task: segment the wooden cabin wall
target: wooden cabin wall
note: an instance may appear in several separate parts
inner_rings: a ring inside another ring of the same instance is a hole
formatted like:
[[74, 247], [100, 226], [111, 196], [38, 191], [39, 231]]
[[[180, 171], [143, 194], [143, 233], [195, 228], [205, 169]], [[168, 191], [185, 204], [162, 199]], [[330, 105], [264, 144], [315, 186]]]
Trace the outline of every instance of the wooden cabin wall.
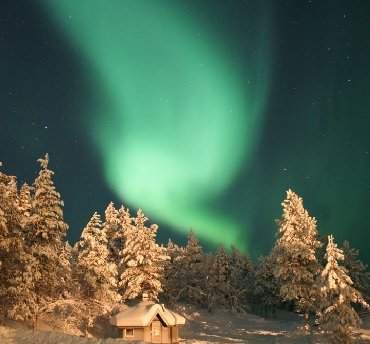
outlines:
[[147, 342], [151, 342], [151, 330], [150, 326], [146, 326], [148, 327], [144, 327], [143, 332], [143, 340]]
[[125, 330], [126, 328], [118, 328], [118, 338], [121, 338], [129, 340], [145, 340], [144, 337], [144, 330], [143, 328], [139, 328], [127, 327], [128, 330], [129, 329], [133, 329], [134, 331], [134, 336], [125, 336]]
[[178, 334], [178, 327], [176, 326], [172, 327], [171, 328], [171, 342], [173, 343], [177, 343], [179, 341]]
[[129, 339], [138, 340], [143, 340], [144, 338], [144, 329], [142, 328], [134, 328], [134, 336], [132, 337], [126, 337], [127, 339], [131, 338]]

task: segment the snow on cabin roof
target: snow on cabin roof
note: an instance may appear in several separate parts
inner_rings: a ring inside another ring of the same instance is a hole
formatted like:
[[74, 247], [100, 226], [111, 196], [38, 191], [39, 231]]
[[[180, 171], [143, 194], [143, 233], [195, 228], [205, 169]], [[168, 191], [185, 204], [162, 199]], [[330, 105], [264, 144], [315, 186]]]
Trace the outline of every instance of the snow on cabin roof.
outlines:
[[185, 318], [165, 308], [164, 306], [150, 302], [142, 302], [135, 306], [122, 311], [115, 315], [111, 317], [110, 321], [111, 325], [119, 327], [143, 327], [148, 326], [156, 315], [158, 314], [167, 326], [184, 325], [185, 323]]

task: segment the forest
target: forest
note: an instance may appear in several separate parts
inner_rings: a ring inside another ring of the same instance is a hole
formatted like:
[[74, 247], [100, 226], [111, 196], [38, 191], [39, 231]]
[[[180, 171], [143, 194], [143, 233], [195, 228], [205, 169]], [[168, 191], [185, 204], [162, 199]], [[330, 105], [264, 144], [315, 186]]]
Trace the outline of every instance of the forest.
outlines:
[[68, 228], [63, 216], [63, 201], [53, 182], [54, 173], [49, 167], [49, 157], [47, 153], [43, 158], [39, 159], [40, 171], [32, 184], [17, 185], [17, 178], [0, 172], [0, 324], [10, 319], [23, 322], [36, 329], [40, 320], [51, 316], [62, 324], [66, 332], [78, 329], [85, 333], [93, 330], [97, 323], [108, 325], [110, 316], [118, 312], [123, 305], [129, 305], [146, 293], [152, 301], [162, 302], [172, 308], [180, 304], [189, 304], [206, 309], [211, 312], [221, 308], [240, 313], [250, 312], [273, 318], [277, 309], [284, 309], [301, 314], [305, 320], [305, 331], [310, 332], [317, 328], [327, 333], [333, 343], [352, 343], [352, 329], [361, 326], [360, 315], [370, 309], [370, 275], [365, 264], [360, 260], [358, 250], [351, 247], [347, 240], [339, 247], [332, 234], [325, 238], [318, 232], [316, 219], [309, 214], [303, 205], [303, 199], [290, 189], [284, 198], [281, 218], [277, 220], [276, 242], [268, 254], [255, 261], [245, 252], [241, 252], [235, 247], [223, 247], [221, 243], [215, 252], [205, 252], [193, 231], [189, 232], [187, 244], [183, 248], [170, 240], [164, 245], [156, 242], [158, 225], [148, 225], [148, 219], [140, 208], [134, 215], [123, 205], [117, 209], [112, 202], [108, 204], [103, 217], [95, 211], [83, 230], [79, 239], [72, 247], [66, 240]]

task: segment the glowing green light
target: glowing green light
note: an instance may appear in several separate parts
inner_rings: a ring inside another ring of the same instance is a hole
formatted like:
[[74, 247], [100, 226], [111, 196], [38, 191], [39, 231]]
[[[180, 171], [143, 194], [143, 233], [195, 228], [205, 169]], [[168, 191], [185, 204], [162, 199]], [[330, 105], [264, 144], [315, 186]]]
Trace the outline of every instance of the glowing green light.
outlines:
[[[266, 91], [265, 82], [257, 82], [253, 94], [248, 93], [220, 38], [212, 43], [206, 38], [207, 24], [199, 22], [194, 14], [182, 8], [184, 3], [172, 1], [82, 1], [69, 0], [45, 2], [49, 9], [55, 15], [62, 30], [88, 59], [92, 73], [92, 80], [101, 96], [91, 108], [91, 133], [102, 154], [107, 182], [123, 201], [143, 209], [149, 216], [187, 232], [191, 226], [199, 236], [212, 241], [245, 248], [247, 243], [240, 242], [242, 226], [227, 215], [215, 209], [213, 205], [230, 185], [240, 169], [241, 163], [248, 163], [260, 127], [261, 107]], [[250, 66], [251, 70], [259, 66]]]

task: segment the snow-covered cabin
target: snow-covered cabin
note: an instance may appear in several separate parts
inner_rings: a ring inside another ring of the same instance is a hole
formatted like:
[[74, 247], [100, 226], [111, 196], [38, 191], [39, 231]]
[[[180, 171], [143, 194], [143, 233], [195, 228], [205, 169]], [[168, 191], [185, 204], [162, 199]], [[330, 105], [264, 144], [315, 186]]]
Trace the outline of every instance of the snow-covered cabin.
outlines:
[[152, 343], [177, 343], [179, 340], [179, 327], [185, 324], [185, 318], [167, 309], [162, 305], [148, 301], [148, 297], [144, 294], [141, 302], [135, 306], [134, 306], [122, 311], [111, 317], [110, 321], [111, 325], [118, 328], [118, 337], [127, 340], [143, 340]]

